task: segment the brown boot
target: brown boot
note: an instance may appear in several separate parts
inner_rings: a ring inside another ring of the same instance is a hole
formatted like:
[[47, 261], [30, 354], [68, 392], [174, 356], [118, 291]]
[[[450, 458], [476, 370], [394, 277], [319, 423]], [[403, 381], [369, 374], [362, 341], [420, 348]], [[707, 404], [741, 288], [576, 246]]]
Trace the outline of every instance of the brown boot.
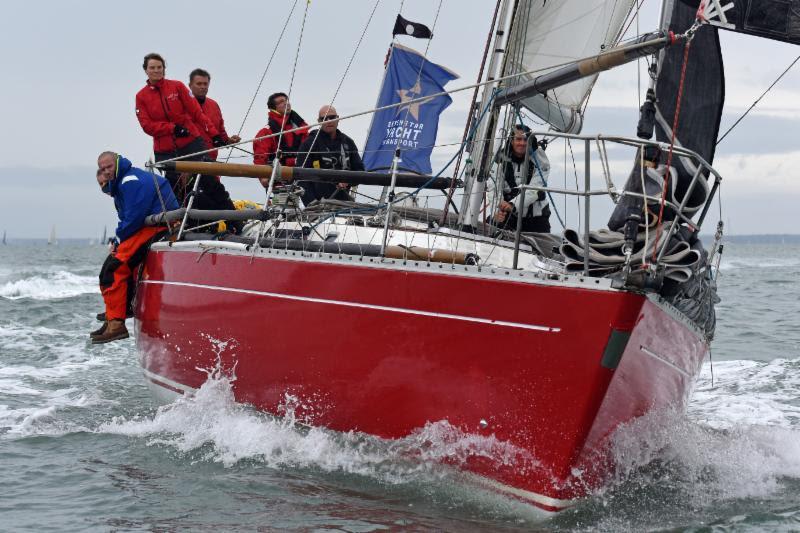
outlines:
[[100, 336], [104, 334], [108, 326], [108, 322], [104, 321], [102, 325], [97, 329], [91, 332], [90, 334], [90, 338], [94, 339], [96, 337]]
[[92, 344], [101, 344], [123, 339], [128, 338], [129, 334], [124, 321], [120, 319], [114, 319], [107, 322], [107, 329], [100, 335], [92, 338]]

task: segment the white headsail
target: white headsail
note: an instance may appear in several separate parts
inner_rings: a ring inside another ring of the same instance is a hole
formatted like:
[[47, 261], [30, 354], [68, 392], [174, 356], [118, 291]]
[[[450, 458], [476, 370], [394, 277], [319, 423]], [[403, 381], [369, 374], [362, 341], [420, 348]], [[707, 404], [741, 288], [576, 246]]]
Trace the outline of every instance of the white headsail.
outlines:
[[[519, 4], [507, 65], [506, 73], [523, 72], [559, 65], [599, 53], [618, 42], [625, 21], [636, 0], [530, 0]], [[560, 131], [578, 133], [582, 126], [581, 108], [598, 76], [591, 76], [549, 91], [544, 95], [539, 95], [522, 100], [521, 104]], [[524, 83], [531, 80], [531, 76], [521, 76], [515, 83]], [[548, 72], [544, 70], [535, 75]]]

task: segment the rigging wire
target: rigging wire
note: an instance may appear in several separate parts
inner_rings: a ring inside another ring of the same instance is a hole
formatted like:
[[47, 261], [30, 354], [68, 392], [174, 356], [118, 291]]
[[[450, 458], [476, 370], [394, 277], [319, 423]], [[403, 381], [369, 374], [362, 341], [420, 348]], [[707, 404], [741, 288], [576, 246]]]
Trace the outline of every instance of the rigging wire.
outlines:
[[800, 59], [800, 55], [798, 55], [790, 64], [773, 82], [751, 105], [734, 123], [717, 141], [715, 145], [719, 145], [722, 141], [749, 113], [772, 88], [779, 82]]
[[[502, 0], [497, 0], [494, 13], [485, 45], [484, 52], [478, 74], [477, 81], [479, 83], [483, 75], [487, 58], [491, 43], [492, 33], [494, 29]], [[459, 157], [456, 162], [450, 187], [447, 194], [447, 201], [442, 215], [441, 222], [443, 224], [447, 217], [449, 209], [455, 189], [456, 182], [459, 172], [464, 151], [461, 151]], [[478, 87], [476, 86], [473, 92], [472, 100], [468, 109], [468, 114], [462, 137], [462, 144], [468, 135], [478, 94]]]
[[[290, 20], [296, 7], [298, 0], [295, 0], [285, 22], [271, 55], [259, 81], [255, 92], [251, 100], [241, 124], [236, 135], [240, 135], [243, 129], [262, 86], [276, 53], [280, 43], [287, 28]], [[225, 161], [227, 162], [231, 154], [230, 150]]]
[[[441, 91], [440, 92], [406, 101], [370, 109], [344, 116], [341, 116], [334, 120], [345, 120], [377, 112], [423, 101], [445, 95], [453, 94], [481, 86], [500, 82], [518, 75], [528, 75], [535, 74], [561, 67], [575, 64], [596, 57], [596, 54], [578, 59], [564, 62], [526, 71], [519, 74], [504, 76], [482, 82], [471, 84], [454, 89]], [[165, 160], [159, 162], [159, 164], [173, 162], [205, 154], [218, 148], [211, 148]], [[253, 142], [254, 141], [275, 137], [279, 134], [270, 134], [247, 139], [227, 146], [236, 146]], [[629, 44], [618, 48], [616, 51], [622, 53], [629, 49]], [[320, 121], [308, 127], [313, 127], [321, 125], [328, 121]], [[290, 130], [286, 130], [286, 133], [297, 131], [304, 128], [298, 127]]]
[[[293, 86], [298, 61], [302, 43], [307, 16], [310, 4], [309, 0], [305, 7], [298, 40], [290, 81], [287, 93], [287, 105], [290, 105]], [[276, 159], [280, 157], [280, 149], [282, 137], [284, 133], [284, 129], [282, 126], [277, 139]]]
[[[370, 14], [366, 24], [356, 44], [356, 46], [349, 60], [344, 72], [330, 101], [327, 107], [332, 107], [347, 76], [365, 35], [370, 25], [377, 8], [381, 0], [376, 0], [375, 4]], [[312, 152], [311, 149], [319, 136], [322, 128], [316, 128], [314, 139], [309, 147], [309, 151], [305, 155], [304, 163]]]

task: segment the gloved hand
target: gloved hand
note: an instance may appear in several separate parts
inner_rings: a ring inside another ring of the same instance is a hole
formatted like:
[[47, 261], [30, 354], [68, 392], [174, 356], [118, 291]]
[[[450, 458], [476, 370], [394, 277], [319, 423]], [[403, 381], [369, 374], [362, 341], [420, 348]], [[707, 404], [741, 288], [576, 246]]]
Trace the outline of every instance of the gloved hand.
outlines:
[[109, 253], [113, 253], [112, 254], [116, 252], [119, 245], [119, 240], [116, 238], [118, 237], [114, 237], [109, 239], [108, 245]]
[[174, 127], [174, 136], [177, 137], [185, 137], [189, 136], [189, 131], [184, 127], [178, 124], [177, 123]]
[[225, 141], [222, 137], [221, 135], [217, 135], [212, 138], [212, 141], [213, 147], [217, 148], [221, 147], [226, 146], [226, 142]]

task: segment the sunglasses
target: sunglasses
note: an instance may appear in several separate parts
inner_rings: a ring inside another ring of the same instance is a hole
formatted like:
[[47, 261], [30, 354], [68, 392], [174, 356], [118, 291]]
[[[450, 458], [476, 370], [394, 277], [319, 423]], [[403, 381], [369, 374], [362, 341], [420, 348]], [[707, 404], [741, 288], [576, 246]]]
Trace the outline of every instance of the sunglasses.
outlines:
[[320, 116], [319, 115], [318, 120], [320, 122], [336, 119], [340, 117], [339, 116], [335, 114], [330, 115]]

